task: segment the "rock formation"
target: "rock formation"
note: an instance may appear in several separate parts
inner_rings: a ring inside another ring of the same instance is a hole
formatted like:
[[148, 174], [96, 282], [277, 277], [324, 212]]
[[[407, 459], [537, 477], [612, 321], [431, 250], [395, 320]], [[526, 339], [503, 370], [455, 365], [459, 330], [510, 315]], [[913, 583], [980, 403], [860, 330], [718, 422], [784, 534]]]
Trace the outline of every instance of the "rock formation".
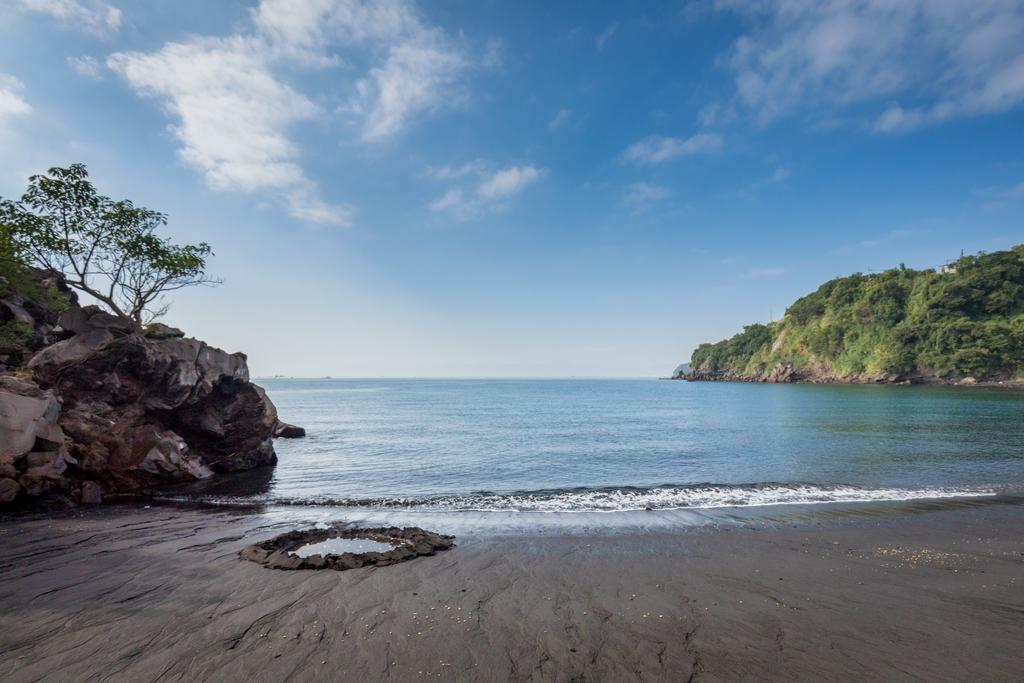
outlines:
[[163, 324], [151, 325], [139, 334], [130, 323], [93, 307], [79, 307], [71, 293], [66, 291], [67, 308], [55, 319], [44, 311], [36, 315], [26, 310], [25, 322], [33, 326], [35, 343], [19, 352], [36, 351], [27, 361], [10, 354], [7, 361], [25, 361], [0, 376], [0, 504], [22, 503], [45, 498], [66, 503], [98, 503], [104, 494], [133, 491], [145, 486], [174, 481], [207, 478], [218, 472], [230, 472], [275, 464], [274, 435], [300, 436], [301, 429], [278, 421], [275, 407], [260, 387], [250, 382], [245, 354], [227, 353]]
[[728, 370], [712, 370], [704, 368], [695, 368], [686, 373], [672, 378], [693, 381], [712, 381], [762, 383], [801, 383], [824, 384], [903, 384], [937, 382], [938, 380], [913, 374], [879, 373], [839, 374], [826, 367], [813, 365], [797, 370], [791, 362], [780, 362], [775, 365], [748, 373], [738, 373]]

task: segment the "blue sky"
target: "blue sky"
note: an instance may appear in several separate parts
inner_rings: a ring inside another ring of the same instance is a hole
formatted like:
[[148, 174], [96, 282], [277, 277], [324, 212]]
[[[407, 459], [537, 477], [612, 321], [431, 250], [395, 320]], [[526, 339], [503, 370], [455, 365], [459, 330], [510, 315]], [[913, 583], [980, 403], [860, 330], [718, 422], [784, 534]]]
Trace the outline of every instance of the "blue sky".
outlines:
[[210, 264], [222, 287], [177, 293], [167, 320], [220, 347], [248, 352], [254, 374], [361, 376], [653, 376], [666, 374], [701, 342], [729, 336], [750, 321], [766, 321], [828, 277], [898, 265], [932, 266], [964, 251], [999, 250], [1024, 239], [1024, 1], [842, 0], [640, 3], [357, 2], [344, 0], [177, 0], [8, 0], [0, 6], [0, 196], [20, 196], [29, 175], [54, 165], [84, 162], [103, 193], [165, 211], [175, 240], [211, 242], [217, 254]]

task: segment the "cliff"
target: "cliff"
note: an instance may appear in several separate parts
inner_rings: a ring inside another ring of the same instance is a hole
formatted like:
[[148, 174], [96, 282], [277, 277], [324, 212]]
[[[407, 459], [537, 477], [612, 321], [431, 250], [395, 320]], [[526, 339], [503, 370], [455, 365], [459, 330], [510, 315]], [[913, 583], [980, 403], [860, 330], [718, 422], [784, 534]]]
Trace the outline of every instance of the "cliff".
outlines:
[[250, 382], [245, 354], [221, 351], [166, 325], [152, 324], [139, 334], [128, 321], [110, 315], [93, 306], [81, 307], [58, 276], [28, 270], [29, 279], [13, 286], [7, 277], [0, 301], [0, 330], [14, 331], [0, 342], [0, 504], [16, 505], [47, 500], [58, 504], [97, 503], [107, 494], [135, 491], [145, 486], [179, 480], [207, 478], [219, 472], [228, 472], [275, 464], [274, 435], [300, 435], [301, 429], [279, 422], [274, 405], [260, 387]]
[[1024, 379], [1024, 244], [1005, 251], [966, 256], [937, 269], [915, 270], [901, 266], [878, 274], [857, 274], [832, 280], [792, 304], [779, 322], [750, 325], [728, 340], [698, 346], [691, 358], [691, 371], [680, 378], [695, 381], [862, 383], [939, 383], [1012, 382]]

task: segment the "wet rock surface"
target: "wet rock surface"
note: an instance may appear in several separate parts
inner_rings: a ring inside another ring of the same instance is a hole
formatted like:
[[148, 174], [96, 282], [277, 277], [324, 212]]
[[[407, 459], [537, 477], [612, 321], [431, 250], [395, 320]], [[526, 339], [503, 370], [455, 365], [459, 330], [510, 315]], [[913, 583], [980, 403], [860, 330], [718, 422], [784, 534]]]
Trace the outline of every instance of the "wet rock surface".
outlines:
[[[433, 532], [416, 527], [392, 527], [358, 528], [333, 527], [292, 531], [244, 548], [240, 553], [240, 557], [274, 569], [295, 570], [325, 569], [344, 570], [370, 566], [382, 567], [437, 553], [454, 547], [454, 537]], [[330, 539], [365, 539], [393, 545], [394, 549], [386, 552], [344, 553], [301, 557], [294, 552], [304, 546], [325, 541]]]
[[301, 438], [306, 436], [306, 431], [304, 428], [287, 423], [278, 421], [274, 431], [274, 436], [278, 438]]

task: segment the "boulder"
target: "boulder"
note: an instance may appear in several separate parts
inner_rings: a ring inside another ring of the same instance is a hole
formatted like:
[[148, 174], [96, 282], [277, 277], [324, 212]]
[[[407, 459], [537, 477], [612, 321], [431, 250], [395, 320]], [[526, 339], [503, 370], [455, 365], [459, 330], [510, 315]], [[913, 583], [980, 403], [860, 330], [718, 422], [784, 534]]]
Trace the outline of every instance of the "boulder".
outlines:
[[766, 377], [765, 381], [771, 383], [788, 383], [797, 381], [799, 377], [791, 363], [780, 363], [773, 367]]
[[43, 390], [33, 382], [7, 375], [0, 377], [0, 456], [16, 458], [35, 450], [44, 450], [47, 445], [53, 450], [63, 444], [64, 436], [58, 422], [61, 407], [52, 392]]
[[147, 325], [144, 331], [144, 335], [148, 338], [153, 339], [164, 339], [181, 338], [185, 337], [185, 333], [181, 330], [162, 323], [152, 323]]
[[37, 354], [29, 364], [38, 382], [63, 398], [64, 410], [61, 423], [70, 440], [70, 453], [79, 460], [79, 469], [111, 491], [122, 491], [162, 482], [208, 478], [212, 473], [242, 470], [276, 462], [272, 440], [278, 412], [261, 388], [251, 383], [244, 354], [230, 354], [198, 340], [169, 335], [152, 338], [143, 334], [111, 335], [104, 317], [99, 328], [90, 328]]
[[79, 500], [82, 505], [96, 505], [102, 503], [103, 493], [102, 487], [97, 482], [91, 481], [83, 481], [79, 491]]
[[36, 304], [6, 296], [0, 314], [34, 326], [33, 343], [10, 353], [0, 348], [0, 364], [15, 363], [17, 375], [0, 373], [0, 504], [46, 498], [48, 503], [100, 503], [105, 494], [125, 492], [167, 482], [210, 478], [214, 473], [240, 471], [276, 463], [272, 437], [280, 430], [295, 436], [302, 429], [279, 422], [276, 408], [260, 387], [251, 383], [245, 354], [229, 353], [184, 335], [183, 331], [157, 322], [138, 332], [130, 321], [109, 314], [95, 306], [79, 306], [58, 277], [35, 272], [39, 284], [66, 295], [60, 311], [31, 307]]
[[306, 436], [306, 431], [304, 428], [287, 423], [278, 421], [274, 430], [274, 436], [277, 438], [301, 438]]
[[0, 478], [0, 504], [9, 504], [14, 502], [22, 489], [18, 482], [11, 478]]

